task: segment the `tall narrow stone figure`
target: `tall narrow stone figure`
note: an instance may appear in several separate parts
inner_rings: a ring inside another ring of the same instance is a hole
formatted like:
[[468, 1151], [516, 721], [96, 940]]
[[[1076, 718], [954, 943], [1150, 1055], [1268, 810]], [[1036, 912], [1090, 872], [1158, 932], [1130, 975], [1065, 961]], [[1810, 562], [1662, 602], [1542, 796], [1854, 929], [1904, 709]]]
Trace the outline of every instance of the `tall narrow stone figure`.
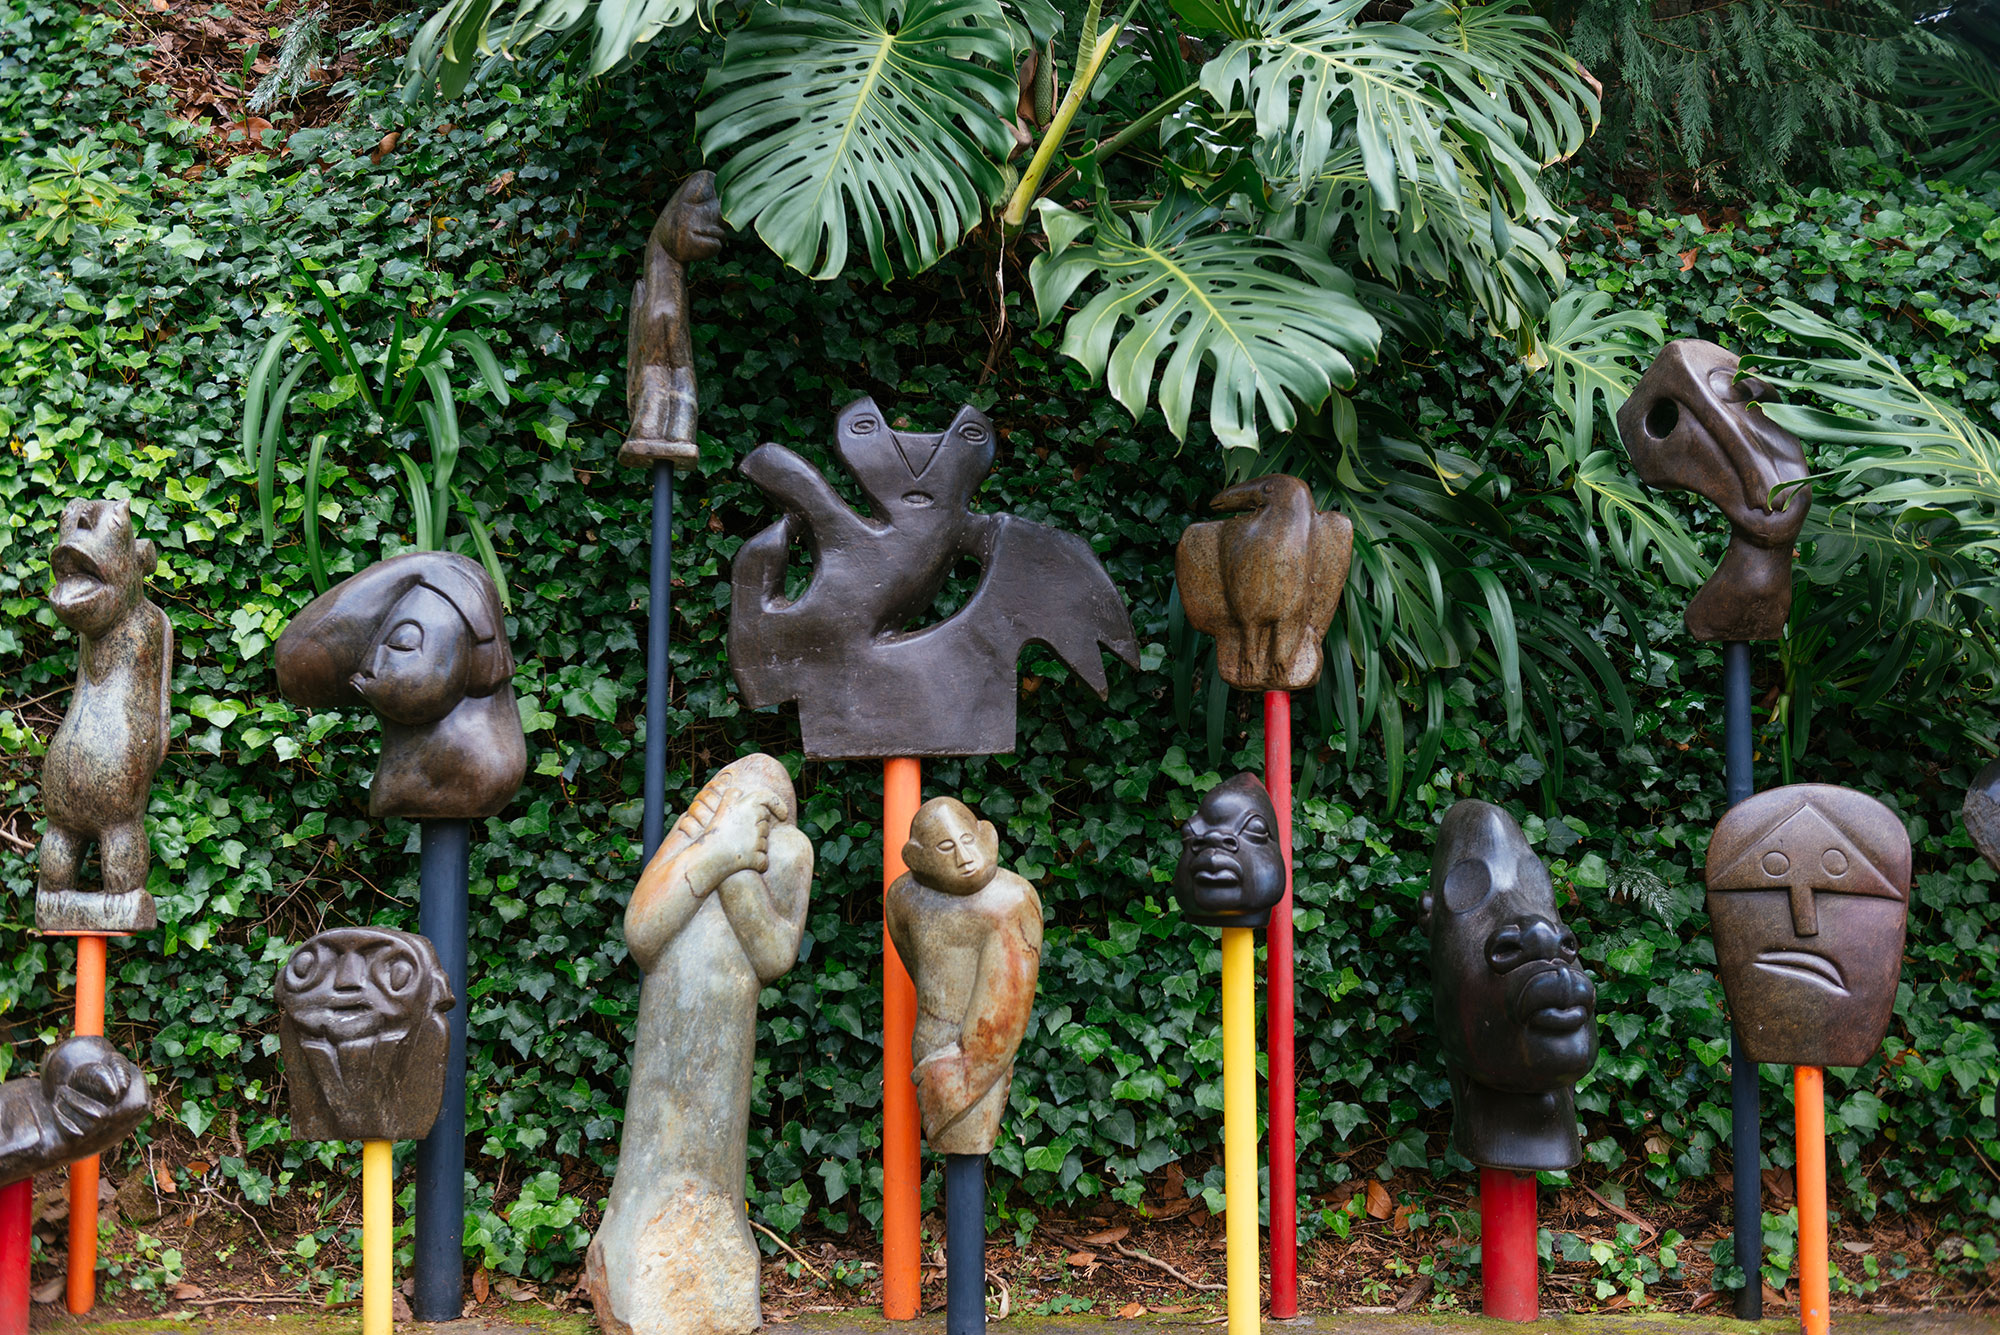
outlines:
[[675, 824], [642, 874], [625, 916], [625, 943], [644, 974], [623, 1137], [609, 1205], [586, 1258], [586, 1280], [601, 1326], [610, 1335], [744, 1335], [760, 1326], [759, 1253], [748, 1222], [744, 1189], [759, 993], [793, 966], [801, 944], [814, 861], [813, 847], [797, 826], [798, 806], [791, 779], [781, 762], [753, 753], [719, 770]]

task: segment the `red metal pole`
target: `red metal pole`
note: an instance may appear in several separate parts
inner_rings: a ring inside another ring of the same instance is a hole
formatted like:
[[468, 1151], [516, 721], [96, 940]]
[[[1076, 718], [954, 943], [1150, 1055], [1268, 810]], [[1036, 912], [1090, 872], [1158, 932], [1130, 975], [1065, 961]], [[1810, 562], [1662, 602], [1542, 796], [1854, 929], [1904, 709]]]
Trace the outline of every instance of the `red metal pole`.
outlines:
[[1528, 1323], [1538, 1317], [1538, 1283], [1536, 1183], [1534, 1175], [1482, 1167], [1480, 1194], [1483, 1312], [1486, 1317]]
[[[921, 1308], [920, 1170], [920, 1121], [911, 1074], [916, 1005], [914, 984], [884, 927], [883, 1115], [883, 1316], [890, 1321], [915, 1320]], [[921, 798], [921, 762], [913, 758], [890, 758], [884, 766], [884, 892], [906, 869], [902, 854]]]
[[30, 1308], [30, 1272], [33, 1193], [33, 1179], [23, 1179], [0, 1188], [0, 1335], [28, 1335]]
[[[70, 1168], [69, 1248], [67, 1274], [67, 1307], [72, 1314], [86, 1314], [94, 1308], [98, 1229], [99, 1158], [95, 1156], [73, 1162]], [[75, 1034], [101, 1036], [104, 1031], [107, 941], [103, 934], [77, 935]]]
[[1294, 1017], [1291, 725], [1289, 691], [1266, 691], [1265, 696], [1265, 784], [1278, 819], [1279, 837], [1286, 869], [1285, 895], [1269, 919], [1267, 962], [1267, 1046], [1268, 1060], [1271, 1317], [1286, 1320], [1298, 1315], [1296, 1228], [1296, 1163]]

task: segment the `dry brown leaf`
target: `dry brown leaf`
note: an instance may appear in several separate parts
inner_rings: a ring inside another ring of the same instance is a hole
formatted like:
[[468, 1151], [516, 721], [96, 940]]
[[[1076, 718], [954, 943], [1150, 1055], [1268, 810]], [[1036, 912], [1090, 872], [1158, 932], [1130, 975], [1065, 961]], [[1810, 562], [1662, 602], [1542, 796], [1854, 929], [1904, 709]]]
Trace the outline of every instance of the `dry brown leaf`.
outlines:
[[1840, 1244], [1843, 1250], [1853, 1254], [1864, 1254], [1873, 1249], [1874, 1243], [1863, 1241], [1845, 1241]]
[[171, 1291], [173, 1300], [183, 1302], [190, 1301], [204, 1296], [206, 1291], [197, 1285], [187, 1282], [180, 1282], [175, 1285]]
[[1393, 1232], [1404, 1233], [1409, 1231], [1408, 1217], [1417, 1211], [1418, 1207], [1410, 1204], [1404, 1204], [1396, 1207], [1393, 1214], [1392, 1225]]
[[1681, 262], [1680, 271], [1687, 272], [1694, 268], [1698, 253], [1698, 249], [1690, 249], [1680, 253]]
[[1118, 1309], [1117, 1313], [1118, 1319], [1130, 1320], [1146, 1314], [1147, 1309], [1144, 1304], [1133, 1302], [1125, 1305]]
[[371, 155], [371, 161], [378, 164], [386, 156], [394, 151], [399, 141], [400, 136], [399, 132], [391, 131], [385, 135]]
[[1607, 1311], [1616, 1311], [1633, 1306], [1632, 1301], [1628, 1294], [1618, 1294], [1605, 1301], [1600, 1310]]
[[1380, 1180], [1370, 1179], [1366, 1186], [1366, 1208], [1369, 1216], [1378, 1220], [1390, 1218], [1394, 1208], [1391, 1196], [1386, 1186]]
[[1078, 1251], [1068, 1255], [1066, 1259], [1068, 1264], [1075, 1266], [1088, 1266], [1097, 1264], [1099, 1259], [1095, 1253], [1084, 1251]]
[[171, 1172], [163, 1163], [155, 1167], [153, 1174], [156, 1188], [160, 1194], [167, 1195], [177, 1194], [177, 1189]]
[[185, 1166], [186, 1171], [191, 1174], [197, 1176], [205, 1175], [210, 1170], [211, 1166], [208, 1162], [201, 1160], [191, 1160]]
[[37, 1304], [54, 1304], [66, 1294], [66, 1277], [59, 1275], [33, 1288], [30, 1295]]
[[1162, 1221], [1176, 1218], [1189, 1212], [1198, 1204], [1198, 1199], [1193, 1197], [1183, 1197], [1158, 1206], [1148, 1207], [1146, 1212], [1149, 1218]]
[[472, 1280], [472, 1290], [475, 1301], [482, 1304], [488, 1301], [490, 1294], [490, 1278], [487, 1270], [483, 1267], [475, 1271]]
[[1715, 1303], [1721, 1297], [1718, 1290], [1707, 1290], [1696, 1296], [1691, 1306], [1691, 1311], [1699, 1311]]
[[1185, 1305], [1169, 1305], [1167, 1306], [1154, 1306], [1149, 1310], [1155, 1314], [1183, 1314], [1195, 1309]]
[[1109, 1245], [1121, 1241], [1130, 1234], [1130, 1226], [1120, 1225], [1084, 1237], [1081, 1242], [1091, 1245]]

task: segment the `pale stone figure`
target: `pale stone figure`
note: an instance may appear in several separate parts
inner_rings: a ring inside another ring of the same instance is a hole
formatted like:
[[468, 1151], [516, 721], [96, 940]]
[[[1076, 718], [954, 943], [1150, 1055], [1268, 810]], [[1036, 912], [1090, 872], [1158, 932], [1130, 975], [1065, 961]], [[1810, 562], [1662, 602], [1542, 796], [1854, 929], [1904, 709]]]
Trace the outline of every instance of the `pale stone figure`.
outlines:
[[762, 988], [786, 973], [796, 960], [804, 927], [815, 852], [797, 822], [797, 802], [787, 770], [769, 755], [753, 754], [729, 764], [710, 781], [667, 835], [642, 875], [625, 914], [626, 944], [645, 974], [620, 1158], [605, 1218], [588, 1251], [586, 1281], [606, 1335], [744, 1335], [760, 1326], [759, 1255], [748, 1221], [744, 1192], [758, 997]]
[[1015, 1054], [1025, 1034], [1034, 1000], [1042, 941], [1042, 908], [1035, 889], [1025, 878], [999, 867], [997, 829], [952, 797], [928, 800], [915, 815], [903, 858], [909, 870], [892, 884], [885, 905], [886, 925], [898, 953], [914, 980], [919, 1010], [913, 1040], [913, 1072], [926, 1140], [934, 1151], [950, 1155], [986, 1155], [992, 1150], [1008, 1100]]

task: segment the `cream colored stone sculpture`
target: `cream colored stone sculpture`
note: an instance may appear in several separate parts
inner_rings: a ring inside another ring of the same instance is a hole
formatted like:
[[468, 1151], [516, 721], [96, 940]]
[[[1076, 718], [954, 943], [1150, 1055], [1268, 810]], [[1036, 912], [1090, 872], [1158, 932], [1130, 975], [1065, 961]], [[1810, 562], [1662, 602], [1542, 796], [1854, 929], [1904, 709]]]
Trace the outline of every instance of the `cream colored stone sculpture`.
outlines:
[[645, 974], [619, 1163], [604, 1220], [588, 1251], [585, 1280], [605, 1335], [744, 1335], [760, 1326], [759, 1255], [748, 1221], [744, 1192], [758, 997], [762, 987], [786, 973], [796, 960], [804, 925], [815, 853], [797, 824], [797, 801], [788, 772], [771, 756], [755, 753], [729, 764], [710, 781], [667, 835], [642, 875], [625, 914], [626, 945]]
[[903, 858], [909, 870], [891, 885], [884, 910], [888, 932], [916, 985], [918, 1012], [913, 1045], [913, 1072], [926, 1140], [934, 1151], [950, 1155], [986, 1155], [993, 1147], [1008, 1100], [1015, 1054], [1024, 1036], [1034, 1000], [1042, 941], [1042, 909], [1032, 884], [999, 866], [997, 830], [953, 797], [937, 797], [923, 804], [914, 818]]

